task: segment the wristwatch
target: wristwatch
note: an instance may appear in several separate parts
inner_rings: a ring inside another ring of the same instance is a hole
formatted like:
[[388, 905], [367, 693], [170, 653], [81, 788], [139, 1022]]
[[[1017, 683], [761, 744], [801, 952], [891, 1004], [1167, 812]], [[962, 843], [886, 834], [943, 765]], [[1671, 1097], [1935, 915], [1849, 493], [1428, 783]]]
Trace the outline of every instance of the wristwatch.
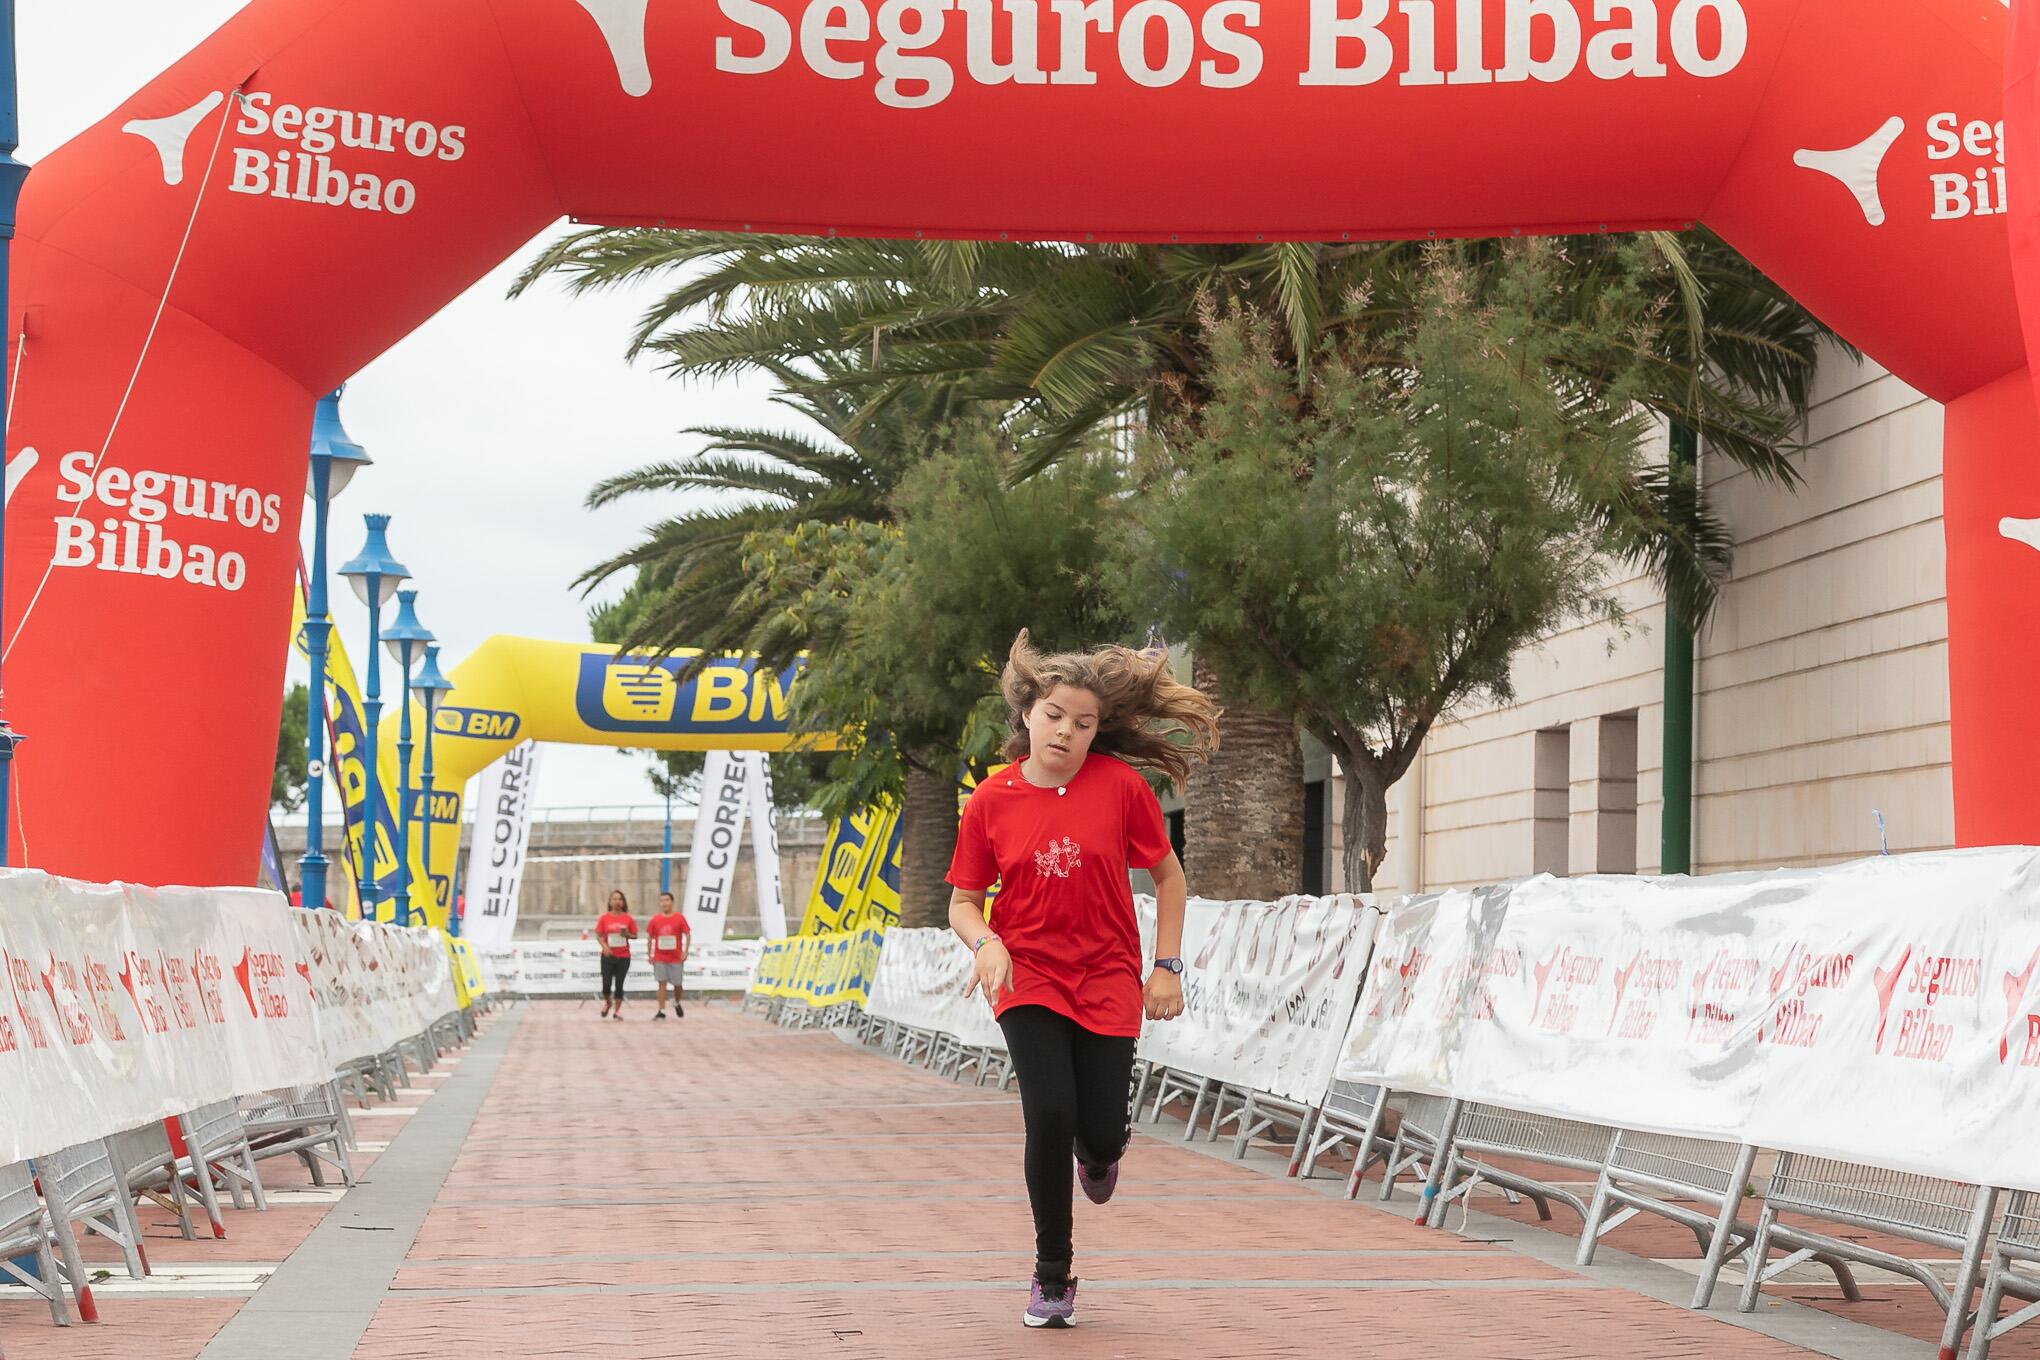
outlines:
[[1180, 976], [1185, 972], [1185, 963], [1180, 957], [1169, 957], [1167, 958], [1157, 958], [1154, 962], [1154, 967], [1158, 970], [1164, 970]]

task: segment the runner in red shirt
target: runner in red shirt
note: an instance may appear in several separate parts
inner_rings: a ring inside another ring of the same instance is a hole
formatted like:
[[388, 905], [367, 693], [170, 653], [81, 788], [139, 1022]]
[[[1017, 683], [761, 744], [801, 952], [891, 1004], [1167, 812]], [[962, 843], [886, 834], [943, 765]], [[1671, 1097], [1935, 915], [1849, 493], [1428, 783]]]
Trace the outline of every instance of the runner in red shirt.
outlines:
[[[950, 871], [952, 927], [976, 953], [973, 990], [983, 990], [1005, 1035], [1020, 1089], [1025, 1130], [1025, 1178], [1036, 1227], [1036, 1261], [1025, 1325], [1060, 1328], [1074, 1324], [1072, 1168], [1088, 1198], [1101, 1205], [1111, 1197], [1130, 1136], [1129, 1091], [1141, 1019], [1172, 1020], [1183, 1011], [1180, 950], [1186, 899], [1185, 874], [1170, 845], [1159, 803], [1136, 766], [1158, 769], [1180, 785], [1194, 756], [1205, 758], [1217, 743], [1218, 709], [1205, 694], [1172, 679], [1166, 654], [1109, 647], [1087, 654], [1042, 656], [1021, 632], [1001, 679], [1012, 731], [1003, 753], [1017, 764], [980, 784], [967, 802]], [[1145, 981], [1128, 868], [1151, 871], [1158, 904], [1157, 958]], [[996, 881], [999, 891], [987, 926], [985, 892]]]
[[626, 896], [621, 890], [613, 890], [609, 897], [608, 909], [597, 921], [595, 930], [600, 956], [603, 1003], [602, 1016], [621, 1019], [625, 982], [631, 961], [630, 941], [636, 938], [639, 929], [630, 913]]
[[665, 998], [668, 984], [672, 985], [675, 1017], [684, 1018], [682, 991], [683, 970], [691, 941], [691, 927], [682, 913], [677, 910], [672, 893], [662, 892], [659, 897], [660, 911], [649, 922], [647, 928], [653, 972], [657, 984], [658, 1008], [654, 1020], [666, 1019]]

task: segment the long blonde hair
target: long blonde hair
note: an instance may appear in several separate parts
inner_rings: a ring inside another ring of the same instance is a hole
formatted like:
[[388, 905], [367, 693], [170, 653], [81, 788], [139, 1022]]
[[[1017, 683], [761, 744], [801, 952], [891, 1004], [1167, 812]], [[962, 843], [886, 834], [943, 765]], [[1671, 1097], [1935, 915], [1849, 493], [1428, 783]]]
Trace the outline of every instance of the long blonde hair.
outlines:
[[1207, 760], [1219, 744], [1218, 722], [1223, 712], [1208, 694], [1174, 679], [1165, 650], [1138, 652], [1123, 646], [1105, 646], [1089, 652], [1043, 655], [1032, 643], [1024, 628], [1013, 642], [1001, 680], [1003, 696], [1009, 707], [1009, 734], [1001, 752], [1007, 760], [1019, 760], [1031, 753], [1026, 719], [1033, 706], [1060, 684], [1091, 692], [1100, 703], [1100, 726], [1090, 748], [1163, 773], [1174, 783], [1182, 784], [1190, 774], [1192, 758]]

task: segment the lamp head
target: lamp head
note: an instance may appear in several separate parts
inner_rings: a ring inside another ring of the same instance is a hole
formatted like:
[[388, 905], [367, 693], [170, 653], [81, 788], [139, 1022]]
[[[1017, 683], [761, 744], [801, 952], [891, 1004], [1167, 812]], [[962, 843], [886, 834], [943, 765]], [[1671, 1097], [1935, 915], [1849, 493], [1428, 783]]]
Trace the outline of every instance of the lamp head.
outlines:
[[390, 516], [381, 514], [364, 515], [368, 536], [361, 551], [339, 569], [339, 574], [347, 578], [360, 599], [372, 609], [378, 609], [392, 598], [410, 576], [409, 571], [390, 554], [386, 539]]
[[423, 646], [436, 640], [435, 635], [421, 624], [417, 617], [415, 606], [418, 594], [416, 589], [397, 590], [398, 612], [393, 623], [382, 630], [381, 637], [389, 655], [396, 664], [408, 667]]
[[422, 664], [412, 683], [412, 689], [419, 694], [427, 715], [429, 731], [431, 719], [438, 706], [454, 688], [453, 683], [443, 675], [438, 663], [439, 645], [426, 645]]
[[[344, 384], [318, 401], [315, 413], [310, 453], [311, 460], [325, 459], [327, 464], [327, 496], [329, 500], [341, 494], [357, 471], [372, 464], [372, 460], [362, 447], [347, 434], [340, 420], [339, 399], [344, 389]], [[315, 496], [315, 484], [308, 472], [307, 496]]]

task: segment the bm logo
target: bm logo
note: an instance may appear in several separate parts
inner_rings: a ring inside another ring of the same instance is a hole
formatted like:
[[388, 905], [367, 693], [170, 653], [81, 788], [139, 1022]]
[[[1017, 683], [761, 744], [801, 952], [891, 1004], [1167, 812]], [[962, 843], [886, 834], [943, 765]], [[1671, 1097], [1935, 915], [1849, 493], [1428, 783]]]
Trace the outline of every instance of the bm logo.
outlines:
[[701, 733], [766, 736], [788, 732], [788, 696], [798, 664], [780, 673], [758, 672], [750, 661], [733, 657], [710, 662], [683, 684], [679, 674], [694, 658], [685, 656], [654, 658], [585, 652], [582, 656], [575, 698], [580, 720], [595, 731], [626, 733]]
[[521, 726], [519, 714], [505, 711], [456, 707], [440, 707], [434, 715], [434, 730], [442, 735], [491, 740], [515, 740]]

